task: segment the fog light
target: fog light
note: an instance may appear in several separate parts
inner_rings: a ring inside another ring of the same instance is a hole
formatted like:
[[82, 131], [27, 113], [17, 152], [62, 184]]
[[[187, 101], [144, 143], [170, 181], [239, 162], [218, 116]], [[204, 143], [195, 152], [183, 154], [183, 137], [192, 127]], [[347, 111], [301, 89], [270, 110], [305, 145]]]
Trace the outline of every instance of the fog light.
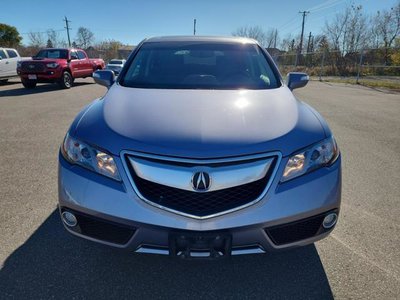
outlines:
[[333, 227], [336, 224], [337, 220], [338, 217], [336, 213], [331, 213], [327, 215], [326, 215], [323, 221], [323, 226], [325, 229], [329, 229]]
[[67, 211], [64, 211], [62, 214], [62, 219], [65, 224], [70, 227], [73, 227], [77, 225], [77, 220], [74, 214], [71, 213]]

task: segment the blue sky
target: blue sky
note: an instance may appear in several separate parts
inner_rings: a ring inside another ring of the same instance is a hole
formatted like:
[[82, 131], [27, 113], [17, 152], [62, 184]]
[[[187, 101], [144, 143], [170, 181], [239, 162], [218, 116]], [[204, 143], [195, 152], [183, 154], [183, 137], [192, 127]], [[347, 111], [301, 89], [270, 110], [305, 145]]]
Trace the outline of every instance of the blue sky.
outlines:
[[26, 34], [30, 31], [43, 32], [50, 28], [60, 31], [60, 36], [66, 39], [63, 20], [65, 14], [71, 21], [72, 37], [75, 37], [77, 28], [81, 26], [89, 28], [95, 35], [97, 41], [108, 39], [118, 40], [126, 44], [136, 44], [146, 37], [164, 35], [189, 35], [193, 33], [193, 19], [197, 18], [197, 35], [229, 35], [240, 26], [251, 26], [258, 25], [267, 30], [273, 27], [278, 28], [281, 38], [289, 33], [296, 34], [300, 33], [301, 27], [301, 16], [298, 12], [303, 9], [311, 11], [306, 20], [305, 31], [306, 35], [311, 31], [315, 34], [320, 32], [322, 26], [337, 13], [352, 3], [362, 5], [366, 14], [374, 13], [378, 10], [388, 9], [395, 4], [397, 0], [304, 0], [300, 1], [292, 0], [275, 1], [267, 0], [196, 0], [171, 0], [167, 1], [155, 0], [131, 0], [107, 1], [99, 0], [61, 1], [51, 0], [29, 1], [14, 0], [1, 2], [0, 9], [0, 22], [16, 26], [24, 38], [24, 43], [29, 43]]

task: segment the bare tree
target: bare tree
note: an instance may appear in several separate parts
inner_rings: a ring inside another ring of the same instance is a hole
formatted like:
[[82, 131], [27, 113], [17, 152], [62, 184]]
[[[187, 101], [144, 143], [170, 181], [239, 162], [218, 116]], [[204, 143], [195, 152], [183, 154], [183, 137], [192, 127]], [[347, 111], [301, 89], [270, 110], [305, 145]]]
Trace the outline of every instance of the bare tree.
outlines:
[[92, 31], [91, 31], [87, 28], [83, 27], [79, 27], [77, 33], [77, 35], [75, 41], [78, 46], [84, 49], [86, 49], [93, 44], [94, 40], [94, 35]]
[[280, 43], [280, 46], [279, 46], [281, 50], [289, 52], [291, 49], [291, 45], [293, 38], [293, 36], [289, 33], [284, 37]]
[[370, 31], [368, 27], [367, 18], [363, 15], [362, 6], [353, 6], [348, 7], [342, 12], [338, 13], [331, 22], [327, 22], [325, 27], [324, 32], [328, 40], [329, 45], [336, 51], [331, 56], [332, 69], [337, 68], [341, 75], [347, 75], [350, 69], [348, 67], [356, 64], [356, 58], [360, 52], [367, 44]]
[[114, 40], [107, 40], [99, 42], [95, 45], [95, 49], [101, 53], [102, 53], [102, 58], [106, 61], [108, 61], [114, 58], [118, 58], [118, 50], [121, 46], [122, 48], [122, 43], [118, 41]]
[[347, 34], [347, 28], [346, 23], [347, 25], [350, 13], [350, 11], [348, 7], [344, 12], [336, 14], [334, 18], [330, 23], [326, 22], [325, 29], [324, 28], [325, 34], [329, 40], [331, 45], [332, 45], [334, 50], [341, 50], [343, 47], [344, 42], [346, 34]]
[[343, 56], [349, 53], [361, 50], [367, 44], [369, 29], [368, 30], [367, 18], [363, 15], [362, 6], [356, 6], [352, 5], [351, 7], [347, 7], [343, 12], [337, 14], [333, 20], [329, 23], [327, 22], [324, 32], [334, 49], [340, 51]]
[[347, 47], [346, 51], [353, 53], [361, 50], [365, 47], [367, 43], [367, 39], [369, 30], [367, 22], [367, 18], [363, 15], [362, 6], [353, 6], [351, 12], [349, 20], [349, 24], [347, 26], [347, 34], [346, 39], [347, 37], [346, 43]]
[[278, 29], [274, 28], [267, 30], [265, 37], [266, 37], [266, 48], [277, 48], [277, 46], [279, 42], [279, 38]]
[[47, 37], [49, 42], [50, 40], [50, 43], [47, 43], [52, 45], [52, 47], [60, 47], [61, 45], [60, 36], [59, 38], [59, 33], [53, 29], [48, 29], [47, 32]]
[[242, 26], [244, 27], [240, 27], [231, 34], [234, 36], [246, 37], [251, 38], [256, 40], [264, 47], [268, 46], [267, 45], [267, 35], [265, 31], [259, 26], [250, 26], [252, 27], [246, 26]]
[[29, 45], [35, 48], [41, 48], [45, 46], [46, 44], [45, 39], [43, 35], [43, 33], [39, 32], [29, 32], [28, 35], [29, 41], [30, 39]]
[[373, 19], [374, 29], [373, 34], [375, 34], [376, 42], [375, 40], [377, 46], [383, 46], [385, 53], [385, 63], [388, 64], [390, 54], [388, 49], [393, 46], [395, 42], [396, 38], [398, 38], [400, 34], [400, 2], [399, 0], [395, 7], [391, 8], [390, 10], [378, 11], [376, 16]]

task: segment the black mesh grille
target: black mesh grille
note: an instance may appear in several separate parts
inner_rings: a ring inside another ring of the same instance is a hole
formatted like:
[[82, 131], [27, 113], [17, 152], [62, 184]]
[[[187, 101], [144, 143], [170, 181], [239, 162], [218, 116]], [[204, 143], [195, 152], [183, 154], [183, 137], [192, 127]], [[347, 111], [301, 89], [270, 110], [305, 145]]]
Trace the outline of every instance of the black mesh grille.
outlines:
[[71, 211], [76, 217], [79, 225], [69, 228], [78, 233], [100, 240], [122, 245], [127, 243], [133, 235], [136, 229], [123, 225], [114, 223], [104, 220], [92, 217], [82, 214]]
[[319, 233], [320, 229], [323, 230], [321, 225], [326, 214], [324, 214], [298, 221], [283, 225], [267, 228], [265, 229], [268, 235], [274, 243], [274, 244], [279, 245], [291, 243], [312, 237]]
[[265, 189], [272, 172], [274, 168], [274, 164], [272, 164], [269, 171], [265, 177], [257, 181], [234, 187], [221, 190], [201, 193], [189, 191], [163, 185], [142, 179], [136, 175], [132, 168], [130, 168], [131, 173], [136, 186], [140, 193], [148, 200], [162, 206], [181, 212], [201, 217], [225, 211], [239, 207], [253, 201], [258, 198]]
[[40, 62], [23, 62], [21, 67], [22, 71], [27, 72], [33, 72], [31, 73], [39, 72], [43, 72], [44, 70], [44, 64]]

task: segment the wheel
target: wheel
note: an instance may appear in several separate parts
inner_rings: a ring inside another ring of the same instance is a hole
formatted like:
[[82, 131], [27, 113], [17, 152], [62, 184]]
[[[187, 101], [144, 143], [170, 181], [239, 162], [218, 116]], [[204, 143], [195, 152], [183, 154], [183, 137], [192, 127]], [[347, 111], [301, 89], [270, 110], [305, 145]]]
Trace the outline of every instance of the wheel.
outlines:
[[61, 88], [66, 89], [72, 88], [71, 87], [73, 83], [73, 79], [71, 75], [68, 71], [64, 71], [60, 80], [59, 79], [59, 84]]
[[28, 80], [22, 80], [22, 83], [24, 87], [28, 89], [32, 89], [36, 87], [37, 83], [36, 81]]

